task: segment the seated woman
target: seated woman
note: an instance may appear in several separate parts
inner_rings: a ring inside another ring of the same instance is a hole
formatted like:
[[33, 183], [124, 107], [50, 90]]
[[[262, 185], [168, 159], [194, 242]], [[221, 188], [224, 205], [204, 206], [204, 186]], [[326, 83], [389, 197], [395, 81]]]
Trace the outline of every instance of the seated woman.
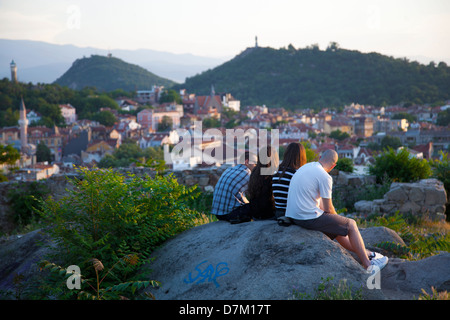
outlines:
[[275, 204], [272, 192], [272, 177], [278, 166], [279, 160], [277, 151], [269, 146], [263, 148], [259, 151], [257, 163], [250, 176], [247, 193], [249, 202], [250, 214], [253, 219], [270, 219], [275, 217]]
[[290, 221], [285, 216], [288, 192], [290, 180], [297, 170], [307, 162], [305, 149], [303, 145], [299, 143], [290, 143], [285, 152], [282, 163], [280, 165], [278, 170], [274, 175], [272, 179], [272, 186], [273, 194], [276, 210], [275, 214], [279, 224], [282, 225], [289, 225]]

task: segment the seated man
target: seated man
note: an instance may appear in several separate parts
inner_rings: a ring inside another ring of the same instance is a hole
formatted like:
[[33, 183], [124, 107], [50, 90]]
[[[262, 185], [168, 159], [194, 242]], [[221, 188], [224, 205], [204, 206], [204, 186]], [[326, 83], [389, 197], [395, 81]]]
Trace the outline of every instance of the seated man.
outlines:
[[257, 155], [247, 151], [242, 155], [238, 164], [225, 170], [222, 174], [215, 187], [213, 197], [211, 213], [215, 215], [220, 220], [224, 220], [229, 221], [234, 219], [230, 214], [233, 210], [249, 202], [245, 196], [245, 193], [247, 189], [250, 177], [251, 171], [255, 166], [257, 161]]
[[367, 251], [356, 223], [354, 220], [336, 214], [332, 201], [332, 177], [328, 174], [335, 166], [338, 159], [337, 153], [330, 149], [323, 152], [318, 162], [311, 162], [306, 164], [299, 168], [292, 178], [289, 187], [286, 212], [286, 216], [292, 219], [293, 223], [308, 229], [320, 231], [324, 233], [332, 239], [335, 239], [346, 249], [356, 253], [365, 269], [371, 272], [378, 267], [380, 271], [388, 262], [388, 258], [377, 253]]

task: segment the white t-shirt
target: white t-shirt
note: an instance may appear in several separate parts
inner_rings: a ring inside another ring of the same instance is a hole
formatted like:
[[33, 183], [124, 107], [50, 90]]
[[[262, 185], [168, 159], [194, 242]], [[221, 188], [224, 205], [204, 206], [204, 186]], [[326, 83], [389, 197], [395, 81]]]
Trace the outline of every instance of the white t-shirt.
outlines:
[[332, 186], [333, 182], [332, 178], [323, 168], [319, 162], [310, 162], [299, 168], [292, 178], [289, 187], [286, 212], [286, 216], [294, 219], [303, 220], [307, 220], [317, 218], [325, 212], [320, 207], [322, 198], [331, 199], [332, 193]]

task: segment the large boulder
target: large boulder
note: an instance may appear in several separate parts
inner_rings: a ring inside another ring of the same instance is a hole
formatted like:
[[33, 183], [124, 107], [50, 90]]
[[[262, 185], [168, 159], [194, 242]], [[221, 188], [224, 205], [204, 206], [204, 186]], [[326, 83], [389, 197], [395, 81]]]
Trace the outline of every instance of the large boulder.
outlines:
[[[280, 227], [273, 221], [257, 221], [235, 225], [220, 221], [193, 228], [166, 242], [161, 248], [154, 252], [153, 257], [141, 271], [151, 279], [159, 281], [163, 284], [157, 289], [148, 289], [160, 300], [184, 299], [193, 300], [232, 300], [236, 299], [249, 300], [290, 299], [294, 288], [299, 292], [313, 295], [314, 291], [323, 280], [330, 277], [335, 278], [332, 282], [336, 284], [341, 280], [346, 280], [355, 291], [361, 288], [365, 299], [415, 299], [422, 293], [422, 289], [430, 292], [432, 286], [440, 291], [450, 291], [450, 253], [443, 253], [418, 261], [409, 261], [391, 257], [387, 266], [380, 273], [380, 289], [368, 289], [369, 277], [360, 265], [357, 258], [341, 247], [336, 241], [332, 241], [321, 233], [307, 230], [297, 226]], [[22, 284], [26, 287], [34, 287], [41, 276], [37, 263], [49, 254], [53, 243], [40, 229], [20, 236], [13, 236], [0, 239], [0, 293], [10, 293], [7, 297], [13, 299], [18, 287], [14, 282], [17, 275], [23, 276]], [[402, 244], [403, 240], [392, 230], [382, 227], [373, 227], [360, 230], [367, 247], [386, 241]]]
[[360, 232], [363, 239], [366, 247], [376, 247], [376, 245], [385, 242], [391, 242], [400, 245], [405, 246], [405, 243], [401, 237], [393, 230], [386, 227], [379, 226], [381, 227], [360, 228]]
[[40, 229], [22, 235], [16, 235], [0, 239], [0, 291], [7, 292], [15, 292], [17, 289], [16, 281], [18, 276], [23, 277], [22, 283], [27, 287], [33, 285], [33, 280], [40, 276], [38, 263], [50, 253], [50, 248], [54, 245], [49, 240], [48, 236], [44, 235]]
[[446, 252], [417, 261], [411, 261], [395, 258], [391, 258], [389, 263], [381, 273], [381, 287], [386, 297], [394, 299], [416, 299], [423, 293], [422, 289], [432, 295], [431, 286], [440, 291], [445, 291], [450, 292], [450, 253]]
[[218, 221], [191, 229], [171, 240], [153, 254], [153, 261], [145, 267], [151, 270], [150, 278], [161, 282], [161, 287], [157, 289], [150, 289], [157, 299], [167, 300], [178, 299], [200, 300], [207, 299], [275, 300], [292, 298], [293, 288], [302, 293], [313, 295], [315, 290], [324, 279], [332, 277], [335, 284], [344, 279], [355, 290], [362, 288], [365, 299], [384, 299], [382, 291], [377, 289], [369, 290], [366, 285], [369, 277], [356, 259], [336, 242], [331, 240], [320, 232], [307, 230], [297, 226], [281, 227], [274, 221], [256, 221], [234, 225], [222, 221]]

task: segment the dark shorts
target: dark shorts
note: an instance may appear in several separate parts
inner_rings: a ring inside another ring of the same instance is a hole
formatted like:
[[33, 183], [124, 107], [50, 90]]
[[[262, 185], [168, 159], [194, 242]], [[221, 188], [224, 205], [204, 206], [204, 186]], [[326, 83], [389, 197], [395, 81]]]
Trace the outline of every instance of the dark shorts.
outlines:
[[336, 214], [332, 214], [325, 211], [320, 217], [314, 219], [306, 220], [302, 220], [292, 219], [293, 223], [307, 229], [312, 230], [320, 231], [327, 235], [330, 239], [334, 239], [337, 236], [347, 236], [349, 227], [348, 227], [350, 219]]

